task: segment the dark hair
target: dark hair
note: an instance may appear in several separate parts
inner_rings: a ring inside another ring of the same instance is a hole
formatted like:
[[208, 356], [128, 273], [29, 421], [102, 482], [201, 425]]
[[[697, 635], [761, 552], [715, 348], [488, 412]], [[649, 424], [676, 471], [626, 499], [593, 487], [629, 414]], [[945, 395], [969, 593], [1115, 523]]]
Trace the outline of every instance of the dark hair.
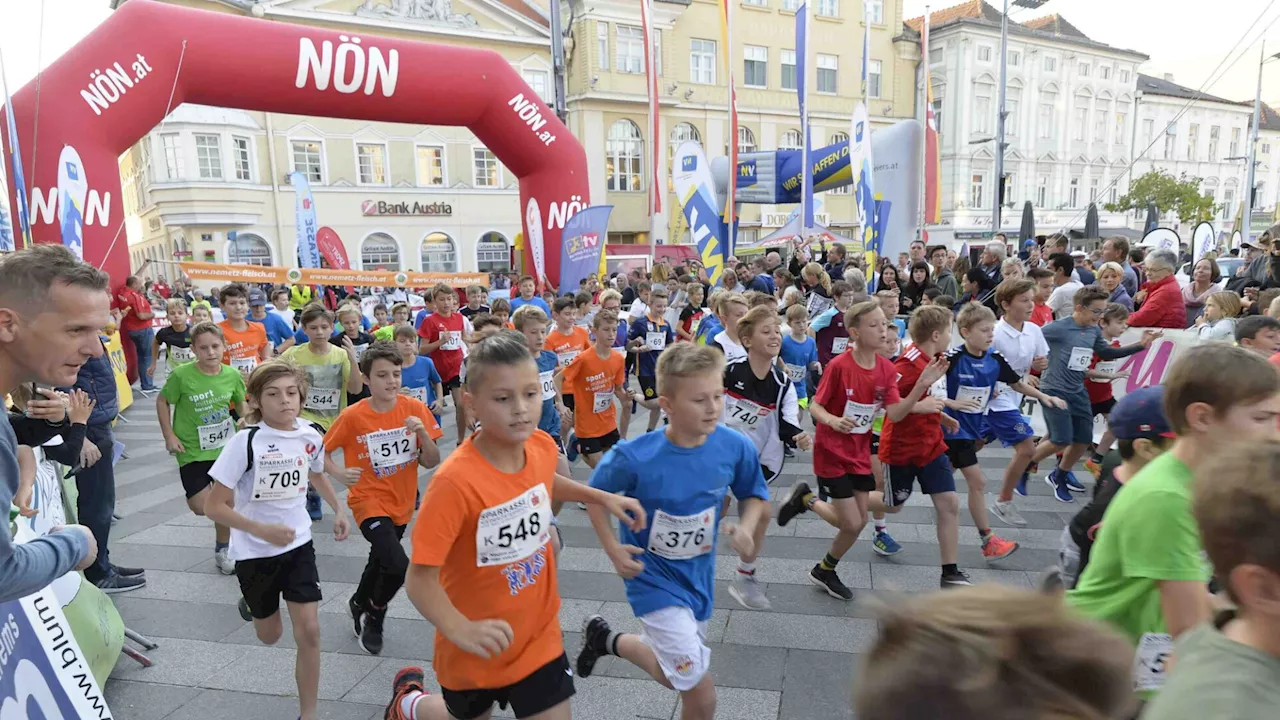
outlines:
[[1105, 301], [1109, 299], [1109, 294], [1105, 291], [1095, 286], [1087, 286], [1078, 290], [1073, 297], [1073, 306], [1087, 306], [1092, 303], [1100, 300]]
[[1237, 343], [1245, 339], [1254, 339], [1261, 330], [1268, 329], [1280, 331], [1280, 321], [1267, 315], [1252, 315], [1240, 319], [1236, 322], [1234, 334]]
[[42, 243], [10, 253], [0, 260], [0, 304], [9, 305], [20, 303], [27, 307], [43, 308], [47, 306], [49, 292], [56, 285], [61, 285], [106, 292], [110, 283], [108, 275], [76, 257], [74, 253], [63, 245]]
[[328, 320], [331, 325], [334, 323], [334, 317], [326, 308], [318, 304], [310, 304], [303, 309], [299, 317], [299, 323], [305, 332], [305, 327], [310, 323], [320, 319]]
[[374, 361], [380, 359], [388, 361], [398, 367], [403, 364], [403, 359], [399, 350], [393, 343], [384, 341], [376, 341], [367, 348], [361, 357], [359, 364], [360, 371], [368, 378]]
[[1027, 274], [1029, 278], [1035, 281], [1046, 278], [1051, 278], [1055, 276], [1055, 273], [1045, 268], [1032, 268]]
[[833, 299], [844, 295], [853, 291], [852, 287], [849, 283], [839, 280], [831, 284], [830, 293]]
[[980, 268], [970, 268], [966, 273], [964, 277], [968, 280], [977, 284], [980, 290], [984, 291], [989, 288], [990, 278]]
[[1051, 271], [1056, 271], [1061, 270], [1066, 276], [1070, 277], [1075, 266], [1073, 258], [1068, 253], [1055, 253], [1050, 255], [1046, 262], [1047, 268]]
[[1129, 256], [1130, 262], [1134, 264], [1140, 264], [1144, 261], [1146, 253], [1143, 248], [1135, 248], [1130, 251]]
[[524, 337], [515, 331], [501, 330], [470, 347], [465, 384], [469, 391], [473, 391], [480, 386], [488, 369], [498, 365], [514, 366], [519, 364], [533, 362]]
[[926, 257], [932, 257], [936, 252], [941, 251], [945, 254], [948, 252], [948, 246], [939, 244], [929, 247], [926, 252]]
[[573, 296], [573, 299], [575, 306], [590, 305], [592, 299], [590, 294], [586, 292], [580, 292]]
[[574, 295], [566, 295], [555, 300], [552, 306], [552, 311], [557, 314], [562, 312], [567, 309], [576, 308], [576, 299]]
[[501, 329], [504, 327], [504, 321], [499, 317], [491, 313], [478, 313], [471, 318], [472, 327], [474, 331], [479, 331], [488, 327], [495, 327]]
[[233, 298], [241, 298], [248, 299], [248, 290], [243, 284], [237, 283], [232, 283], [220, 289], [218, 295], [219, 305], [225, 305], [228, 299]]
[[995, 298], [997, 305], [1003, 309], [1004, 305], [1010, 303], [1019, 296], [1027, 292], [1036, 290], [1036, 282], [1026, 278], [1012, 280], [1005, 280], [996, 288]]
[[943, 294], [942, 291], [935, 286], [930, 286], [923, 291], [922, 296], [932, 301]]

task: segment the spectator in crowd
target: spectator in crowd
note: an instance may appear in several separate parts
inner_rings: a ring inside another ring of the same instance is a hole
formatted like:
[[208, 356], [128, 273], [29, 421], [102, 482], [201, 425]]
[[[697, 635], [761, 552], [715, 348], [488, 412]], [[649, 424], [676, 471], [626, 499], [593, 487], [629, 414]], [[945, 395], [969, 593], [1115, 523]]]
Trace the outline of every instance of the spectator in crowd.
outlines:
[[1028, 271], [1045, 266], [1039, 243], [1034, 239], [1027, 239], [1024, 243], [1024, 252], [1025, 256], [1024, 265], [1024, 269]]
[[172, 296], [173, 290], [166, 282], [164, 275], [159, 275], [154, 283], [152, 287], [156, 294], [163, 300], [167, 300]]
[[763, 258], [758, 257], [748, 263], [739, 263], [736, 269], [739, 281], [745, 286], [747, 290], [752, 290], [770, 295], [774, 295], [774, 285], [772, 277], [764, 271], [764, 262]]
[[849, 284], [855, 296], [865, 296], [867, 293], [867, 283], [865, 275], [861, 269], [854, 267], [847, 267], [842, 279]]
[[1088, 257], [1085, 252], [1078, 250], [1071, 253], [1075, 269], [1075, 273], [1081, 284], [1087, 286], [1096, 284], [1096, 277], [1088, 265]]
[[1247, 240], [1241, 243], [1242, 247], [1247, 251], [1246, 257], [1248, 264], [1244, 272], [1249, 279], [1258, 283], [1265, 281], [1269, 264], [1268, 254], [1272, 252], [1277, 237], [1280, 237], [1280, 225], [1274, 225], [1266, 230], [1254, 241]]
[[899, 273], [898, 269], [892, 265], [886, 265], [882, 270], [875, 289], [878, 291], [891, 290], [896, 290], [900, 289]]
[[[116, 295], [117, 307], [121, 313], [120, 329], [130, 342], [136, 354], [136, 360], [129, 364], [128, 374], [131, 382], [136, 374], [142, 392], [150, 392], [155, 389], [150, 376], [147, 372], [150, 362], [154, 333], [152, 326], [153, 311], [151, 303], [141, 291], [142, 283], [137, 276], [129, 275], [125, 282], [125, 287]], [[126, 361], [132, 356], [126, 353]]]
[[1145, 272], [1143, 269], [1143, 263], [1147, 253], [1145, 248], [1135, 247], [1130, 252], [1130, 263], [1137, 276], [1139, 288], [1146, 282]]
[[[994, 239], [986, 244], [978, 267], [987, 277], [989, 287], [995, 287], [1002, 281], [1001, 268], [1007, 253], [1006, 245], [1002, 239]], [[1004, 236], [996, 236], [1001, 238]]]
[[920, 306], [925, 291], [935, 286], [929, 276], [929, 264], [922, 259], [912, 262], [907, 282], [901, 287], [900, 312], [908, 314]]
[[1227, 291], [1219, 291], [1211, 294], [1206, 300], [1203, 314], [1196, 320], [1195, 327], [1201, 340], [1222, 340], [1233, 343], [1237, 320], [1242, 308], [1239, 296]]
[[837, 278], [842, 277], [846, 260], [846, 247], [841, 243], [834, 243], [827, 251], [827, 261], [823, 268], [830, 277]]
[[1193, 325], [1203, 312], [1205, 302], [1209, 295], [1220, 289], [1219, 284], [1222, 278], [1220, 268], [1214, 259], [1206, 257], [1197, 262], [1192, 271], [1191, 282], [1180, 290], [1186, 310], [1186, 327]]
[[1133, 307], [1133, 300], [1127, 291], [1123, 283], [1124, 274], [1121, 266], [1115, 262], [1109, 261], [1103, 263], [1096, 274], [1097, 285], [1109, 294], [1108, 302], [1120, 304], [1132, 313]]
[[1173, 250], [1157, 249], [1145, 257], [1144, 270], [1148, 280], [1134, 299], [1141, 304], [1128, 320], [1130, 327], [1183, 329], [1186, 325], [1186, 310], [1181, 291], [1174, 276], [1177, 266], [1177, 255]]
[[765, 271], [771, 274], [775, 272], [779, 268], [783, 267], [781, 255], [776, 251], [769, 251], [765, 256]]
[[1001, 269], [1002, 282], [1010, 280], [1016, 280], [1025, 277], [1025, 270], [1023, 265], [1017, 257], [1010, 256], [1005, 258], [1002, 264]]
[[975, 267], [968, 270], [962, 280], [962, 296], [957, 304], [958, 308], [968, 303], [975, 302], [986, 306], [996, 313], [994, 296], [995, 286], [991, 285], [989, 276], [980, 267]]
[[[109, 323], [111, 301], [106, 274], [83, 262], [62, 245], [40, 244], [7, 255], [0, 262], [0, 385], [6, 393], [23, 384], [37, 382], [52, 386], [72, 384], [85, 361], [105, 354], [98, 333]], [[85, 569], [96, 560], [97, 548], [92, 531], [80, 525], [55, 528], [49, 534], [18, 546], [12, 543], [7, 524], [0, 531], [0, 602], [7, 602], [33, 593], [73, 569]], [[20, 472], [17, 457], [17, 441], [6, 414], [0, 421], [0, 507], [8, 507], [18, 487]], [[28, 414], [58, 423], [66, 423], [66, 410], [62, 400], [43, 392], [44, 398], [28, 402]]]
[[1082, 286], [1074, 277], [1074, 263], [1069, 255], [1060, 252], [1049, 255], [1047, 269], [1054, 273], [1053, 280], [1054, 288], [1046, 304], [1053, 313], [1055, 320], [1060, 320], [1073, 314], [1075, 304], [1074, 300], [1075, 294]]
[[927, 262], [926, 257], [926, 246], [922, 239], [913, 239], [909, 246], [909, 258], [912, 266], [918, 262]]
[[1137, 292], [1139, 285], [1137, 274], [1129, 264], [1130, 242], [1122, 236], [1113, 236], [1104, 241], [1100, 250], [1100, 258], [1105, 263], [1109, 262], [1118, 264], [1122, 270], [1122, 283], [1127, 294], [1132, 298]]
[[935, 286], [940, 290], [943, 295], [948, 295], [954, 298], [959, 297], [958, 283], [949, 266], [948, 251], [945, 245], [935, 245], [929, 251], [929, 260], [933, 269], [932, 275]]

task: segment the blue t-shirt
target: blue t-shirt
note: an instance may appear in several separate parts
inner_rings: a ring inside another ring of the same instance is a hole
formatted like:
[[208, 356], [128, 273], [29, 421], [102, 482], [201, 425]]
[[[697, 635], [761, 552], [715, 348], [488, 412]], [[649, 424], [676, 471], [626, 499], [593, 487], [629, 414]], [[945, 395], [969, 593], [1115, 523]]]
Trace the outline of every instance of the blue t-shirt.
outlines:
[[[675, 342], [675, 335], [672, 326], [664, 321], [653, 322], [647, 314], [631, 322], [628, 334], [628, 340], [634, 340], [638, 338], [647, 342], [647, 335], [651, 332], [664, 334], [663, 349]], [[656, 364], [662, 350], [652, 350], [637, 353], [639, 368], [638, 377], [656, 377]]]
[[714, 315], [708, 313], [704, 315], [697, 329], [694, 339], [696, 343], [705, 345], [709, 338], [713, 338], [724, 329], [721, 323]]
[[433, 314], [433, 312], [423, 307], [416, 315], [414, 319], [414, 324], [415, 330], [419, 330], [425, 318], [429, 315]]
[[533, 305], [541, 309], [550, 318], [551, 314], [551, 310], [543, 299], [535, 295], [532, 299], [526, 300], [519, 296], [511, 301], [511, 311], [512, 315], [521, 307], [525, 305]]
[[783, 336], [780, 355], [785, 365], [788, 376], [792, 379], [798, 399], [808, 397], [806, 388], [808, 369], [813, 363], [819, 362], [815, 338], [806, 336], [803, 342], [796, 341], [790, 334]]
[[[555, 437], [559, 437], [561, 432], [561, 419], [555, 404], [554, 392], [550, 397], [543, 399], [541, 416], [537, 428]], [[535, 359], [541, 380], [544, 385], [558, 368], [558, 355], [550, 350], [542, 350]]]
[[[661, 429], [615, 445], [592, 474], [591, 486], [607, 492], [620, 493], [638, 500], [647, 512], [648, 525], [637, 533], [620, 525], [619, 541], [647, 550], [641, 559], [645, 569], [635, 578], [624, 581], [629, 603], [637, 617], [671, 606], [689, 608], [699, 622], [708, 620], [712, 614], [718, 522], [727, 490], [739, 499], [754, 497], [768, 502], [769, 494], [754, 445], [748, 437], [720, 424], [698, 448], [682, 448], [671, 443]], [[661, 555], [650, 549], [650, 533], [661, 531], [653, 540]], [[671, 556], [688, 553], [680, 560]]]
[[431, 358], [426, 356], [417, 356], [413, 365], [402, 365], [402, 386], [409, 388], [426, 388], [426, 399], [425, 403], [429, 406], [437, 400], [433, 384], [441, 384], [442, 380]]
[[967, 351], [963, 344], [948, 351], [946, 357], [950, 364], [946, 377], [947, 395], [948, 399], [978, 399], [982, 405], [980, 412], [971, 413], [950, 409], [944, 411], [959, 422], [959, 431], [945, 433], [947, 438], [977, 440], [984, 436], [986, 408], [999, 382], [1011, 385], [1020, 381], [1021, 377], [1008, 363], [998, 351], [988, 349], [984, 356], [978, 358]]
[[[269, 340], [273, 346], [278, 346], [292, 337], [296, 337], [294, 332], [287, 322], [279, 315], [269, 311], [264, 318], [260, 320], [249, 316], [247, 320], [263, 325]], [[308, 342], [304, 332], [302, 343]]]

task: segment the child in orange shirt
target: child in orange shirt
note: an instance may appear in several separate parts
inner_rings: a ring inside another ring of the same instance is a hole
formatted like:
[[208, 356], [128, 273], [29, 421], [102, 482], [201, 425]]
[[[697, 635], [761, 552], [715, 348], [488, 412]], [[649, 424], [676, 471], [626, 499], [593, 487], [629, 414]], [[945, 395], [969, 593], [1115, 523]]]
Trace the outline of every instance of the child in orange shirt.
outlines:
[[[409, 561], [400, 543], [414, 510], [418, 486], [418, 467], [433, 468], [440, 462], [440, 453], [434, 441], [443, 435], [430, 410], [418, 399], [400, 393], [402, 355], [392, 343], [376, 342], [363, 354], [359, 365], [372, 395], [343, 410], [325, 435], [326, 468], [332, 476], [341, 477], [350, 489], [347, 501], [362, 535], [371, 543], [369, 558], [359, 585], [347, 604], [361, 645], [366, 652], [377, 656], [382, 650], [386, 606], [403, 584]], [[341, 448], [346, 469], [339, 472], [331, 454]]]
[[613, 398], [617, 398], [622, 404], [623, 411], [621, 433], [625, 436], [630, 418], [630, 396], [625, 386], [625, 357], [612, 347], [617, 331], [617, 313], [602, 310], [593, 318], [594, 344], [590, 350], [579, 355], [558, 373], [562, 388], [568, 389], [575, 398], [574, 427], [578, 447], [590, 467], [594, 468], [603, 454], [621, 439]]
[[433, 665], [443, 692], [433, 697], [423, 691], [424, 669], [407, 666], [396, 675], [393, 698], [384, 715], [389, 720], [439, 720], [488, 717], [495, 702], [510, 706], [517, 719], [569, 720], [574, 686], [558, 620], [559, 602], [554, 557], [549, 549], [552, 501], [583, 501], [604, 506], [626, 526], [642, 529], [646, 524], [643, 508], [634, 499], [595, 490], [557, 474], [558, 448], [549, 435], [536, 429], [542, 403], [540, 373], [523, 340], [512, 333], [501, 332], [474, 345], [469, 360], [464, 399], [482, 428], [463, 442], [436, 472], [423, 497], [420, 521], [415, 524], [406, 590], [414, 604], [436, 628]]
[[[554, 327], [547, 333], [543, 348], [557, 354], [559, 368], [567, 367], [579, 354], [590, 349], [591, 345], [590, 336], [586, 328], [576, 326], [578, 311], [575, 298], [566, 296], [554, 301], [552, 316]], [[562, 398], [565, 406], [570, 410], [574, 410], [573, 394], [565, 393]]]
[[229, 365], [246, 376], [259, 364], [269, 358], [271, 348], [264, 325], [247, 321], [249, 310], [248, 299], [248, 291], [243, 284], [234, 283], [223, 288], [219, 293], [219, 303], [226, 319], [217, 325], [222, 329], [226, 344], [223, 363]]

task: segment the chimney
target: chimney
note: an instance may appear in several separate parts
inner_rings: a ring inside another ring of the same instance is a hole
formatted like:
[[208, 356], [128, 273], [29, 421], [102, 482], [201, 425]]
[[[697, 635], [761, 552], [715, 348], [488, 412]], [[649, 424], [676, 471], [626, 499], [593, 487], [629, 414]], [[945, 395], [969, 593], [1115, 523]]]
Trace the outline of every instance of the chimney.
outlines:
[[1174, 75], [1171, 73], [1164, 73], [1163, 78], [1166, 82], [1174, 83]]

